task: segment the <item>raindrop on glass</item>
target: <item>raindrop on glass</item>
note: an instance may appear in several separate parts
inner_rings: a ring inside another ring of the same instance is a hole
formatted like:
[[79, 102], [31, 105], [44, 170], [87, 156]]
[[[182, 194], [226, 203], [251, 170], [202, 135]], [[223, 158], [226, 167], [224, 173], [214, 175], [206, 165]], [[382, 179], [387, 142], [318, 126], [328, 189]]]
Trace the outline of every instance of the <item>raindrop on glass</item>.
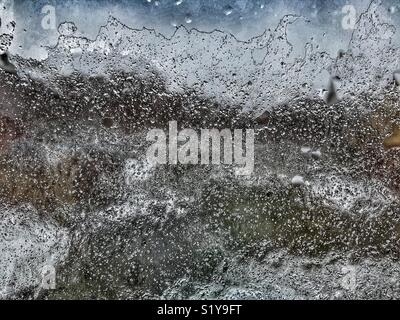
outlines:
[[185, 20], [186, 23], [188, 24], [192, 23], [192, 16], [190, 15], [186, 15]]
[[225, 15], [227, 16], [232, 14], [233, 10], [234, 9], [230, 6], [226, 6], [228, 7], [225, 7], [224, 12]]

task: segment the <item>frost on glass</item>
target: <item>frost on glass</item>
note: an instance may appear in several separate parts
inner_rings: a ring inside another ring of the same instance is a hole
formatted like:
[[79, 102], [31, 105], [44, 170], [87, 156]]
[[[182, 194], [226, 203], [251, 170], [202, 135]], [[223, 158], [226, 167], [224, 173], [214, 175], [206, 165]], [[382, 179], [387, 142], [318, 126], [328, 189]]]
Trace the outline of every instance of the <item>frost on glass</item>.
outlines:
[[[386, 21], [384, 9], [375, 0], [358, 20], [347, 49], [334, 56], [320, 50], [312, 42], [304, 44], [303, 56], [295, 56], [287, 32], [299, 22], [308, 23], [302, 16], [283, 16], [275, 28], [245, 41], [221, 30], [207, 32], [179, 25], [173, 35], [165, 35], [154, 29], [134, 29], [111, 16], [93, 39], [82, 37], [74, 22], [62, 22], [58, 27], [58, 43], [47, 48], [47, 57], [42, 60], [24, 58], [9, 52], [15, 22], [9, 22], [7, 31], [0, 36], [0, 49], [3, 54], [0, 87], [0, 272], [8, 275], [0, 279], [0, 297], [11, 298], [230, 298], [398, 298], [400, 222], [399, 201], [399, 132], [398, 50], [391, 41], [397, 30]], [[169, 121], [177, 121], [180, 128], [255, 129], [255, 166], [253, 175], [243, 177], [235, 175], [233, 166], [175, 165], [152, 166], [146, 160], [146, 134], [150, 128], [168, 128]], [[42, 269], [54, 266], [56, 289], [42, 289]], [[356, 285], [350, 288], [345, 281], [349, 274], [356, 274]], [[234, 8], [226, 7], [224, 13], [229, 16]]]

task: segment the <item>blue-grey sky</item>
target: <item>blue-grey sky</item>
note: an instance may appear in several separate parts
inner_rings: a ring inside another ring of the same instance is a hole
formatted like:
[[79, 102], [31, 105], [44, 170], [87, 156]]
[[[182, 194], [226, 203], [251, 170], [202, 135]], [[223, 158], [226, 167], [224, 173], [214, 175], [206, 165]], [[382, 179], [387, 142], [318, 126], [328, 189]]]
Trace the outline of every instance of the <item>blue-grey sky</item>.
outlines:
[[[83, 19], [97, 23], [96, 15], [101, 11], [105, 14], [110, 13], [117, 15], [122, 12], [129, 16], [133, 16], [148, 26], [174, 23], [181, 24], [188, 24], [199, 27], [215, 27], [236, 29], [234, 27], [246, 26], [250, 28], [260, 20], [268, 20], [272, 22], [283, 12], [303, 15], [316, 23], [324, 25], [333, 25], [341, 21], [338, 13], [345, 4], [352, 4], [361, 10], [368, 5], [369, 0], [107, 0], [38, 0], [34, 1], [28, 0], [15, 0], [16, 10], [32, 18], [38, 15], [43, 6], [49, 4], [54, 5], [58, 11], [59, 18]], [[395, 0], [383, 0], [384, 4], [389, 11], [392, 6], [395, 10], [394, 19], [398, 20], [400, 16], [400, 3]]]
[[[341, 25], [344, 14], [341, 9], [348, 3], [354, 6], [358, 16], [368, 7], [370, 0], [217, 0], [96, 0], [14, 0], [14, 9], [19, 37], [24, 39], [17, 46], [22, 50], [55, 42], [57, 38], [57, 30], [45, 30], [40, 26], [45, 15], [41, 10], [47, 5], [54, 6], [57, 25], [64, 21], [74, 21], [80, 33], [90, 38], [96, 35], [100, 26], [105, 23], [109, 15], [113, 15], [128, 26], [135, 28], [147, 27], [154, 28], [158, 31], [167, 35], [173, 33], [177, 25], [185, 25], [189, 28], [196, 28], [207, 31], [218, 29], [233, 33], [239, 38], [244, 40], [261, 33], [265, 30], [276, 26], [282, 16], [286, 14], [295, 14], [303, 16], [310, 21], [306, 24], [298, 24], [291, 32], [292, 42], [304, 43], [311, 38], [317, 39], [323, 48], [333, 52], [343, 48], [348, 41], [352, 30], [344, 30]], [[395, 25], [400, 24], [400, 3], [396, 0], [382, 0], [384, 8]], [[0, 0], [2, 2], [11, 0]]]

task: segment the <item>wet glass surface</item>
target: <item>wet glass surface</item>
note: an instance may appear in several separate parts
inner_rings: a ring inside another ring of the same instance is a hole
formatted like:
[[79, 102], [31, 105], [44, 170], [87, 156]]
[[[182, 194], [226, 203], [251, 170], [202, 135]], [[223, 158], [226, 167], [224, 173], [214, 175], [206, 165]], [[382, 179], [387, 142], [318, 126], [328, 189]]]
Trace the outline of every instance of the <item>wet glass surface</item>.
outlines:
[[[39, 1], [35, 2], [2, 0], [0, 14], [0, 275], [0, 298], [75, 299], [156, 299], [306, 299], [399, 298], [400, 191], [399, 158], [400, 134], [399, 108], [400, 54], [398, 44], [399, 6], [389, 1], [232, 1]], [[226, 135], [217, 146], [226, 148], [217, 157], [211, 145], [204, 150], [201, 143], [207, 129]], [[149, 161], [153, 132], [166, 147], [154, 155], [162, 164]], [[246, 164], [251, 171], [238, 173], [238, 166]]]

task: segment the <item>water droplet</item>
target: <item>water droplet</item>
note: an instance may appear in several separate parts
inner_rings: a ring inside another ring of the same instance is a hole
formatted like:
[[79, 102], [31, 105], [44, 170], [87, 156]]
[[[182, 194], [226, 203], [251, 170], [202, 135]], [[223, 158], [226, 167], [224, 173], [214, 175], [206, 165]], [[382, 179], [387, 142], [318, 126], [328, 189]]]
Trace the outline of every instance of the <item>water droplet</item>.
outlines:
[[107, 117], [103, 119], [102, 122], [103, 126], [107, 128], [111, 128], [113, 125], [113, 119], [108, 117]]
[[297, 186], [301, 186], [305, 184], [304, 178], [301, 176], [297, 175], [293, 177], [291, 181], [291, 184]]
[[225, 7], [224, 12], [225, 15], [227, 16], [231, 14], [232, 14], [233, 10], [234, 9], [230, 6], [226, 6], [228, 7]]
[[185, 18], [185, 22], [189, 24], [192, 23], [192, 19], [191, 15], [187, 15]]
[[311, 154], [312, 158], [318, 160], [316, 159], [320, 159], [322, 155], [321, 151], [317, 150], [315, 152], [314, 150]]

